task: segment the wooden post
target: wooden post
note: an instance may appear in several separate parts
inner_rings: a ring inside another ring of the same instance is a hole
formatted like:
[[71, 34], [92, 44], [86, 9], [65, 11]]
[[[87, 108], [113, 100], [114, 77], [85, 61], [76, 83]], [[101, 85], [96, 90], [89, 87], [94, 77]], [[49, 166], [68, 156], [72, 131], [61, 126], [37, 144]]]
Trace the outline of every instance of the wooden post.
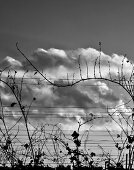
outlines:
[[131, 168], [131, 148], [130, 146], [129, 153], [129, 162], [128, 169], [130, 170]]
[[127, 166], [128, 158], [128, 154], [126, 154], [126, 170], [127, 170]]
[[110, 165], [110, 159], [107, 160], [109, 161], [105, 161], [105, 170], [108, 170]]
[[105, 170], [106, 170], [107, 166], [107, 161], [105, 161]]

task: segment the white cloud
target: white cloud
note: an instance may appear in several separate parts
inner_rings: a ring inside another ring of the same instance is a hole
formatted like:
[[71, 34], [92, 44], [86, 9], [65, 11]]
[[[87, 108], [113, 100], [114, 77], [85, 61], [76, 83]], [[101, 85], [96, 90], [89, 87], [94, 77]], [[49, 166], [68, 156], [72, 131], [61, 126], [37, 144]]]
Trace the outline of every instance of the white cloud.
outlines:
[[42, 48], [39, 48], [35, 51], [38, 53], [47, 53], [47, 51]]
[[[127, 111], [128, 111], [126, 107], [124, 101], [123, 103], [122, 99], [120, 99], [117, 104], [114, 108], [108, 108], [108, 112], [113, 116], [116, 118], [122, 114], [122, 113], [125, 114], [126, 112]], [[124, 111], [124, 109], [125, 109], [125, 110]]]
[[[67, 131], [66, 130], [69, 132], [70, 131], [77, 131], [78, 130], [78, 126], [79, 126], [77, 122], [74, 122], [62, 123], [63, 122], [59, 123], [59, 125], [63, 131]], [[81, 132], [89, 129], [90, 125], [84, 124], [85, 125], [81, 126], [80, 131]]]
[[2, 82], [0, 80], [0, 87], [3, 87], [3, 89], [6, 85]]
[[4, 60], [8, 61], [10, 65], [11, 64], [13, 66], [18, 66], [22, 67], [22, 63], [20, 61], [16, 60], [13, 58], [9, 56], [7, 56]]
[[[44, 76], [46, 73], [47, 79], [52, 78], [52, 82], [54, 77], [55, 80], [59, 79], [63, 79], [61, 78], [67, 79], [67, 73], [69, 77], [69, 78], [73, 80], [73, 73], [75, 73], [74, 78], [77, 79], [81, 79], [79, 67], [77, 60], [80, 54], [81, 58], [81, 73], [83, 78], [87, 78], [87, 69], [85, 61], [86, 60], [88, 65], [88, 69], [89, 77], [94, 77], [94, 63], [96, 58], [99, 57], [100, 53], [98, 50], [91, 48], [81, 48], [74, 50], [66, 50], [51, 48], [47, 50], [40, 48], [39, 47], [36, 51], [38, 55], [33, 56], [38, 58], [32, 61], [33, 63], [35, 60], [37, 65], [40, 70], [40, 65], [37, 64], [42, 64], [43, 66], [43, 62], [47, 65], [45, 62], [46, 61], [50, 62], [48, 66], [44, 67]], [[37, 83], [37, 79], [33, 78], [40, 78], [42, 77], [38, 74], [34, 75], [35, 71], [29, 70], [29, 72], [24, 76], [27, 78], [31, 78], [32, 76], [33, 80], [24, 80], [28, 82], [27, 85], [32, 91], [33, 96], [37, 97], [37, 100], [43, 101], [42, 104], [47, 105], [54, 104], [54, 100], [62, 100], [62, 97], [67, 97], [68, 94], [64, 94], [67, 96], [62, 96], [61, 99], [58, 98], [57, 94], [54, 94], [51, 87], [45, 84], [45, 83], [40, 86], [36, 86], [36, 87], [28, 85], [28, 83]], [[121, 69], [123, 58], [124, 56], [116, 54], [108, 55], [102, 52], [101, 53], [101, 73], [102, 77], [106, 77], [109, 76], [109, 68], [108, 61], [112, 62], [111, 63], [111, 73], [113, 74], [117, 74], [118, 68], [119, 66]], [[98, 81], [94, 84], [99, 86], [99, 90], [102, 95], [106, 95], [107, 93], [112, 92], [112, 88], [111, 90], [106, 83]], [[132, 67], [130, 67], [130, 63], [127, 62], [128, 58], [124, 58], [124, 72], [125, 74], [130, 73]], [[84, 112], [79, 109], [78, 110], [73, 112], [69, 111], [69, 114], [73, 115], [76, 119], [77, 121], [79, 117], [81, 119]], [[18, 61], [8, 56], [7, 56], [5, 60], [6, 60], [15, 66], [22, 66], [21, 62]], [[88, 97], [89, 94], [89, 98], [92, 98], [94, 103], [96, 102], [96, 105], [100, 103], [100, 102], [98, 97], [96, 93], [96, 98], [91, 95], [92, 92], [88, 91], [90, 92], [86, 92]], [[16, 76], [16, 78], [22, 78], [23, 75], [25, 71], [23, 70], [18, 70]], [[124, 114], [128, 114], [127, 110], [128, 109], [124, 106], [120, 107], [120, 111], [124, 112]], [[99, 67], [97, 65], [96, 70], [96, 77], [100, 77]], [[62, 116], [65, 114], [65, 110], [59, 110], [58, 114]], [[68, 125], [65, 125], [70, 127], [77, 126], [72, 123], [72, 126], [70, 120], [71, 119], [68, 119], [69, 121]], [[83, 93], [85, 91], [81, 89], [83, 88], [78, 88], [79, 91]], [[4, 98], [8, 100], [10, 96], [3, 96]], [[114, 124], [113, 126], [107, 123], [103, 127], [109, 125], [114, 128]], [[119, 101], [118, 105], [123, 104], [123, 101]], [[44, 56], [41, 59], [43, 59], [40, 61], [40, 56]], [[72, 64], [73, 65], [69, 65], [71, 60]], [[99, 126], [102, 128], [102, 125], [99, 125], [98, 124], [98, 128]], [[55, 56], [57, 57], [52, 57], [49, 55]], [[5, 72], [5, 76], [7, 76], [7, 73]], [[23, 92], [25, 92], [25, 89], [23, 89]], [[51, 61], [49, 61], [50, 59], [51, 57]], [[96, 129], [97, 125], [95, 125]], [[56, 67], [55, 65], [56, 62]], [[72, 94], [73, 96], [73, 91]], [[118, 110], [119, 112], [119, 107]]]
[[98, 82], [95, 83], [95, 85], [97, 85], [101, 94], [104, 95], [108, 94], [106, 93], [108, 92], [112, 92], [112, 89], [109, 89], [109, 88], [106, 83], [98, 81]]
[[66, 58], [67, 56], [67, 55], [65, 51], [60, 49], [50, 48], [48, 51], [49, 54], [54, 55], [61, 56], [59, 57]]
[[35, 51], [38, 53], [43, 53], [41, 54], [45, 53], [50, 55], [54, 55], [55, 57], [55, 55], [61, 57], [62, 58], [66, 58], [67, 56], [66, 52], [63, 50], [59, 49], [51, 48], [47, 50], [41, 49], [43, 48], [39, 48]]
[[[131, 62], [126, 62], [129, 60], [122, 55], [115, 54], [109, 55], [108, 55], [103, 52], [101, 52], [101, 57], [99, 51], [95, 49], [91, 48], [79, 48], [75, 50], [64, 50], [52, 48], [46, 50], [39, 48], [35, 51], [35, 54], [39, 54], [37, 56], [35, 55], [37, 57], [35, 65], [40, 64], [38, 67], [39, 69], [41, 64], [42, 68], [43, 66], [43, 61], [45, 64], [45, 60], [48, 64], [49, 65], [45, 65], [43, 69], [45, 70], [45, 74], [50, 78], [62, 78], [66, 79], [67, 77], [67, 72], [69, 75], [69, 79], [73, 74], [74, 72], [75, 76], [75, 79], [81, 79], [82, 74], [82, 78], [86, 78], [87, 76], [87, 68], [86, 63], [87, 61], [88, 69], [88, 77], [94, 77], [94, 68], [95, 60], [100, 56], [100, 70], [99, 69], [99, 60], [97, 60], [96, 67], [96, 77], [100, 78], [100, 71], [101, 73], [102, 77], [109, 77], [109, 65], [108, 60], [110, 63], [110, 71], [112, 75], [117, 75], [118, 73], [118, 67], [121, 72], [122, 64], [122, 60], [123, 62], [123, 67], [124, 67], [123, 71], [126, 76], [130, 75], [132, 68]], [[78, 62], [79, 55], [81, 57], [80, 58], [81, 76]], [[58, 57], [53, 60], [53, 57], [49, 57], [49, 55], [50, 55]], [[43, 54], [48, 54], [48, 56], [47, 56]], [[43, 58], [40, 56], [44, 56]]]
[[118, 116], [119, 113], [123, 113], [123, 114], [128, 116], [132, 115], [132, 109], [129, 107], [128, 109], [122, 99], [121, 98], [115, 108], [116, 113]]
[[6, 101], [10, 101], [14, 99], [14, 96], [9, 93], [5, 93], [1, 91], [0, 93], [1, 97], [1, 99], [5, 100]]
[[105, 54], [105, 53], [102, 52], [100, 53], [101, 52], [93, 48], [89, 48], [83, 49], [85, 48], [82, 48], [78, 49], [79, 54], [83, 56], [84, 56], [87, 61], [93, 61], [98, 57], [99, 57], [101, 53], [101, 59], [104, 60], [109, 60], [110, 58], [110, 56]]

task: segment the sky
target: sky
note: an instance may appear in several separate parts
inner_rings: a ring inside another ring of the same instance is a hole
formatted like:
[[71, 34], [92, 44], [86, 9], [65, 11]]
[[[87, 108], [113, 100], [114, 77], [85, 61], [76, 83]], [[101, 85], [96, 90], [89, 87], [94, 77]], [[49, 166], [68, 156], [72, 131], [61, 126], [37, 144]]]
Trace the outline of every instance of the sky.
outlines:
[[12, 54], [17, 56], [16, 51], [15, 45], [16, 41], [20, 42], [23, 49], [25, 49], [26, 53], [29, 53], [33, 50], [39, 47], [44, 48], [48, 48], [52, 47], [54, 48], [71, 49], [91, 47], [98, 48], [98, 42], [101, 41], [103, 45], [103, 51], [111, 55], [113, 53], [123, 54], [127, 54], [131, 59], [133, 56], [133, 27], [134, 29], [133, 17], [134, 13], [133, 8], [133, 1], [131, 0], [128, 2], [124, 0], [112, 1], [103, 0], [99, 1], [95, 0], [83, 0], [85, 1], [77, 0], [60, 0], [56, 1], [50, 0], [43, 0], [35, 1], [37, 0], [22, 1], [12, 0], [14, 1], [5, 0], [1, 0], [0, 5], [0, 19], [1, 23], [0, 32], [1, 56]]
[[[90, 119], [93, 115], [100, 118], [93, 120], [82, 126], [82, 130], [87, 130], [91, 127], [91, 138], [88, 143], [91, 151], [98, 147], [98, 144], [103, 145], [114, 155], [117, 151], [112, 152], [111, 147], [114, 147], [114, 142], [111, 138], [106, 129], [108, 129], [115, 137], [122, 129], [118, 125], [107, 113], [107, 107], [109, 107], [109, 113], [114, 113], [114, 119], [118, 122], [123, 124], [124, 128], [128, 128], [126, 124], [119, 115], [127, 116], [131, 115], [132, 111], [129, 107], [133, 103], [131, 101], [128, 106], [124, 104], [130, 100], [130, 96], [120, 87], [115, 84], [105, 81], [95, 80], [82, 82], [75, 86], [64, 88], [59, 88], [51, 86], [48, 82], [42, 80], [42, 78], [29, 64], [19, 52], [16, 47], [16, 42], [19, 42], [19, 47], [31, 61], [49, 80], [65, 84], [64, 80], [69, 78], [69, 82], [73, 81], [73, 75], [75, 80], [87, 77], [87, 68], [86, 63], [87, 61], [89, 77], [94, 77], [94, 64], [97, 57], [101, 54], [101, 73], [104, 78], [109, 77], [109, 67], [108, 60], [111, 64], [111, 76], [117, 76], [118, 68], [121, 70], [123, 62], [123, 72], [126, 77], [131, 73], [133, 61], [133, 38], [134, 22], [133, 20], [134, 12], [133, 8], [134, 2], [130, 0], [129, 2], [124, 0], [113, 1], [103, 0], [59, 0], [55, 1], [49, 0], [25, 0], [21, 1], [15, 0], [0, 0], [0, 61], [1, 70], [10, 65], [11, 70], [10, 75], [14, 75], [14, 70], [18, 71], [15, 75], [17, 85], [27, 69], [28, 71], [24, 77], [24, 83], [22, 93], [23, 105], [28, 107], [33, 98], [37, 98], [33, 102], [29, 114], [29, 121], [28, 126], [31, 131], [35, 129], [38, 124], [49, 123], [55, 124], [58, 123], [62, 130], [71, 134], [71, 131], [78, 128], [78, 121], [84, 122], [86, 113]], [[14, 97], [10, 90], [2, 83], [0, 85], [1, 92], [1, 96], [4, 106], [4, 113], [8, 125], [12, 126], [21, 116], [19, 108], [17, 104], [11, 108], [11, 102], [16, 102]], [[20, 130], [20, 138], [24, 139], [25, 133], [25, 125], [23, 119], [18, 123], [23, 133]], [[2, 72], [3, 81], [7, 77], [8, 69]], [[99, 42], [103, 43], [101, 47], [102, 52], [99, 51]], [[100, 77], [98, 69], [96, 73]], [[79, 64], [79, 55], [81, 59]], [[99, 154], [103, 151], [100, 149]], [[125, 59], [123, 59], [126, 53]]]

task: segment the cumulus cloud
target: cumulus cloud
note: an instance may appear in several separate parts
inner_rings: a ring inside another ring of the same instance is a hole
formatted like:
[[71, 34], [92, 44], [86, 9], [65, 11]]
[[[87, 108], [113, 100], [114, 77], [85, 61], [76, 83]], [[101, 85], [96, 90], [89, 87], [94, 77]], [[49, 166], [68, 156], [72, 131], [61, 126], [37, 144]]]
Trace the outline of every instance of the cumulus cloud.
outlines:
[[62, 58], [66, 58], [67, 56], [65, 51], [63, 50], [52, 48], [51, 47], [48, 51], [49, 54], [52, 55], [56, 55]]
[[13, 66], [18, 66], [22, 67], [22, 63], [19, 61], [9, 56], [8, 56], [3, 60], [6, 61]]
[[[131, 73], [132, 67], [131, 62], [128, 62], [128, 59], [122, 55], [112, 54], [111, 56], [97, 50], [89, 47], [90, 48], [83, 49], [85, 48], [81, 48], [74, 50], [64, 50], [51, 48], [47, 50], [42, 49], [40, 48], [34, 51], [30, 58], [33, 64], [38, 68], [42, 70], [50, 77], [55, 77], [55, 76], [58, 71], [59, 77], [62, 75], [62, 77], [66, 78], [67, 72], [71, 77], [75, 72], [75, 78], [77, 79], [81, 79], [79, 65], [80, 63], [82, 77], [85, 78], [87, 77], [87, 65], [88, 67], [88, 76], [90, 77], [94, 77], [94, 66], [95, 60], [98, 66], [99, 60], [98, 58], [97, 62], [96, 59], [100, 56], [101, 72], [101, 76], [105, 77], [109, 76], [109, 67], [108, 60], [110, 63], [110, 68], [111, 74], [116, 75], [117, 75], [118, 70], [119, 68], [121, 72], [122, 64], [123, 63], [124, 68], [123, 70], [126, 75]], [[100, 77], [99, 67], [97, 66], [96, 69], [96, 77]], [[55, 73], [55, 69], [57, 70]], [[80, 62], [79, 60], [80, 57]], [[25, 62], [24, 65], [26, 64]]]
[[[40, 69], [44, 69], [43, 70], [56, 68], [62, 65], [63, 66], [67, 67], [71, 67], [72, 65], [72, 64], [68, 57], [67, 56], [66, 52], [63, 50], [51, 48], [47, 50], [46, 50], [39, 48], [36, 50], [35, 50], [31, 56], [31, 59], [34, 64], [36, 64], [37, 68], [39, 65]], [[24, 65], [27, 65], [27, 61], [26, 64], [24, 61]]]
[[96, 81], [90, 88], [95, 97], [97, 97], [99, 102], [106, 106], [107, 108], [107, 105], [114, 105], [119, 101], [120, 97], [120, 95], [116, 95], [118, 94], [114, 93], [114, 89], [113, 91], [109, 86], [108, 88], [108, 84], [104, 83], [105, 82]]
[[107, 92], [111, 91], [109, 92], [112, 92], [111, 88], [110, 90], [106, 83], [98, 81], [98, 82], [95, 83], [95, 85], [97, 85], [99, 90], [102, 95], [106, 95], [107, 93]]
[[50, 55], [57, 56], [62, 58], [66, 58], [67, 56], [66, 52], [63, 50], [59, 49], [51, 48], [47, 50], [41, 49], [43, 48], [39, 48], [35, 51], [38, 53], [40, 53], [44, 54], [45, 53]]
[[[9, 63], [17, 69], [16, 79], [20, 81], [27, 68], [29, 71], [25, 76], [23, 88], [23, 93], [22, 98], [27, 107], [35, 96], [37, 101], [34, 101], [35, 108], [31, 108], [30, 119], [34, 119], [34, 121], [41, 118], [43, 120], [49, 120], [51, 114], [51, 120], [56, 118], [63, 122], [69, 127], [72, 127], [77, 124], [78, 119], [85, 120], [85, 114], [92, 112], [96, 117], [98, 115], [103, 118], [94, 120], [95, 127], [101, 129], [110, 124], [113, 125], [113, 123], [107, 114], [107, 117], [104, 110], [109, 105], [112, 107], [117, 105], [121, 102], [120, 98], [120, 94], [115, 93], [113, 89], [105, 82], [100, 81], [96, 80], [83, 82], [77, 85], [71, 87], [63, 88], [53, 87], [47, 82], [43, 80], [39, 74], [35, 74], [35, 70], [31, 67], [27, 66], [27, 62], [26, 61], [22, 63], [8, 56], [3, 60]], [[115, 54], [109, 55], [92, 48], [81, 48], [74, 50], [66, 50], [51, 48], [46, 50], [41, 48], [38, 48], [31, 54], [30, 59], [33, 64], [49, 79], [54, 82], [61, 83], [74, 82], [79, 79], [87, 77], [87, 71], [89, 77], [94, 77], [94, 64], [96, 59], [100, 56], [101, 71], [101, 75], [105, 77], [109, 77], [109, 67], [108, 60], [111, 64], [111, 72], [112, 76], [117, 75], [118, 68], [122, 68], [122, 61], [124, 64], [124, 74], [129, 74], [132, 68], [130, 63], [127, 58], [124, 58], [124, 56]], [[6, 94], [3, 89], [3, 100], [7, 100], [12, 101], [8, 98], [12, 96]], [[100, 77], [99, 67], [97, 65], [96, 70], [96, 75]], [[12, 114], [14, 118], [18, 118], [16, 113], [13, 109]], [[123, 107], [119, 109], [122, 111], [126, 109]], [[7, 71], [2, 75], [6, 77]], [[53, 111], [49, 109], [47, 108], [54, 108]], [[92, 109], [96, 107], [96, 111]], [[124, 102], [122, 99], [122, 105]], [[97, 59], [97, 64], [99, 61]], [[55, 114], [53, 118], [53, 113]], [[88, 126], [91, 124], [89, 122]], [[103, 112], [100, 110], [103, 109]], [[35, 115], [32, 117], [31, 115]]]

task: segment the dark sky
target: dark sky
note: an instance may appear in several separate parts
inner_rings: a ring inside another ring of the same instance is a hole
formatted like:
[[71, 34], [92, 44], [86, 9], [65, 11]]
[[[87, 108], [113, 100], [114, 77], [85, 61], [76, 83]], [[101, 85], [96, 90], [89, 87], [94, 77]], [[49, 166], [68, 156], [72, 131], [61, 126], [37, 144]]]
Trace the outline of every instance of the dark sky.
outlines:
[[18, 53], [16, 51], [15, 45], [16, 41], [19, 41], [22, 49], [24, 49], [26, 53], [30, 53], [38, 47], [47, 49], [51, 47], [55, 48], [68, 49], [75, 49], [79, 47], [85, 48], [90, 47], [98, 48], [98, 42], [101, 41], [103, 45], [103, 52], [110, 54], [114, 53], [123, 54], [125, 53], [132, 58], [134, 50], [133, 46], [134, 38], [134, 1], [130, 0], [129, 1], [123, 0], [57, 0], [1, 0], [0, 3], [0, 57], [4, 57], [7, 55], [14, 57], [17, 57]]

